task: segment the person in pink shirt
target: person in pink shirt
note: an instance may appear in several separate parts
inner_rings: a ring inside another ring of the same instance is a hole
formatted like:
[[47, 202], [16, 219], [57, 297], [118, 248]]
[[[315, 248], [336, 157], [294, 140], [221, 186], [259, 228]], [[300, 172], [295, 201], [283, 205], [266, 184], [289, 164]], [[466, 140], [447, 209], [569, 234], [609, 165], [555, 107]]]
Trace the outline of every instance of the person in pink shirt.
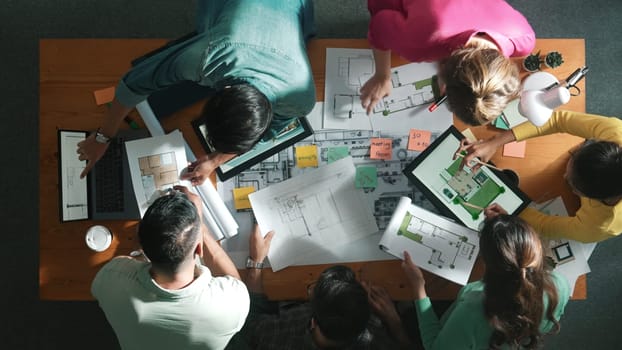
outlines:
[[391, 91], [391, 52], [395, 53], [413, 62], [424, 62], [439, 61], [439, 77], [441, 90], [446, 94], [450, 109], [464, 122], [471, 125], [479, 125], [487, 123], [501, 114], [508, 102], [518, 97], [520, 90], [519, 70], [508, 57], [528, 55], [535, 47], [535, 33], [523, 15], [501, 0], [368, 0], [368, 8], [371, 15], [368, 34], [368, 40], [373, 49], [375, 62], [375, 74], [361, 87], [361, 103], [369, 113], [378, 102]]

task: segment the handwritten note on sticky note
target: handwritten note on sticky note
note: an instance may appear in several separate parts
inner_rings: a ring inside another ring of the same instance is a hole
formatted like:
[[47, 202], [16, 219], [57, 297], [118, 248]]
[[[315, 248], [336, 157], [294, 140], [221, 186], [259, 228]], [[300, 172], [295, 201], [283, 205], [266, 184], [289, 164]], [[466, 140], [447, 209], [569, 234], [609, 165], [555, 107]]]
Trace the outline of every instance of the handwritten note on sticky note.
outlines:
[[392, 156], [392, 139], [384, 138], [371, 138], [370, 141], [370, 158], [372, 159], [391, 160]]
[[349, 154], [349, 148], [345, 146], [341, 146], [337, 147], [332, 147], [328, 148], [327, 153], [327, 159], [328, 163], [331, 163], [340, 159], [347, 157]]
[[360, 166], [356, 168], [355, 183], [355, 188], [377, 188], [377, 168], [373, 166]]
[[108, 87], [110, 88], [100, 89], [102, 90], [97, 90], [93, 92], [95, 99], [97, 105], [102, 105], [113, 101], [115, 93], [115, 87]]
[[251, 204], [248, 197], [250, 193], [256, 192], [254, 186], [247, 187], [234, 188], [233, 191], [234, 206], [236, 210], [247, 209], [252, 209]]
[[410, 131], [408, 145], [408, 150], [417, 151], [422, 151], [429, 146], [431, 138], [431, 132], [425, 130], [411, 129]]
[[307, 145], [305, 146], [301, 146], [295, 147], [296, 161], [298, 168], [314, 167], [318, 166], [317, 145]]
[[524, 158], [525, 156], [526, 145], [526, 141], [522, 141], [518, 142], [513, 142], [505, 144], [503, 150], [503, 156], [507, 157]]

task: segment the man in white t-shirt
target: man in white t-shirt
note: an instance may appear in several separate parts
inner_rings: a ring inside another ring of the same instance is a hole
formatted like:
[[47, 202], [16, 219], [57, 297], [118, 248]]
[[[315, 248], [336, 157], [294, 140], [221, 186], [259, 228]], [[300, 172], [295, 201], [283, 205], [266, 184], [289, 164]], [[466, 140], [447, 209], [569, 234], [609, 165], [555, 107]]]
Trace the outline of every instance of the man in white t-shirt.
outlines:
[[[117, 335], [121, 348], [125, 350], [136, 349], [223, 349], [232, 337], [243, 325], [249, 310], [249, 294], [233, 263], [218, 243], [214, 240], [201, 223], [201, 212], [193, 202], [200, 205], [200, 199], [182, 187], [176, 187], [178, 192], [158, 198], [150, 207], [139, 224], [138, 233], [140, 243], [147, 261], [126, 256], [114, 258], [99, 271], [93, 282], [91, 290]], [[197, 257], [202, 257], [206, 266], [197, 263]]]

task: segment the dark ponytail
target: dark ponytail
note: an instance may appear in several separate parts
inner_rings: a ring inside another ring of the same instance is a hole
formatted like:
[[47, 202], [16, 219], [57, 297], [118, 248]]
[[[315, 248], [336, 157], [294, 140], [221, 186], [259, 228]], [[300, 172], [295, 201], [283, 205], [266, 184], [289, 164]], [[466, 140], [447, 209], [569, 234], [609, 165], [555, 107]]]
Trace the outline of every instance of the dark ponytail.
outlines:
[[480, 239], [480, 251], [486, 265], [486, 271], [483, 278], [485, 285], [485, 298], [484, 307], [485, 315], [493, 329], [490, 344], [490, 349], [499, 349], [506, 343], [512, 348], [536, 349], [540, 343], [542, 335], [539, 329], [544, 311], [543, 292], [548, 296], [548, 306], [546, 310], [546, 318], [554, 324], [553, 332], [559, 330], [559, 325], [553, 314], [558, 302], [556, 287], [545, 270], [543, 261], [544, 255], [542, 244], [536, 233], [520, 218], [507, 215], [500, 215], [485, 222]]

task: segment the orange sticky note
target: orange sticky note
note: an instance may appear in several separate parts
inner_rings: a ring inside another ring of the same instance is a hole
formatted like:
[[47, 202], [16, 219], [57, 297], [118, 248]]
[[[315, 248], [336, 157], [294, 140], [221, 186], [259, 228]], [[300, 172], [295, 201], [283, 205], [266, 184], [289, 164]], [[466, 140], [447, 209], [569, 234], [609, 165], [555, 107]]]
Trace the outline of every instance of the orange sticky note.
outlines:
[[408, 147], [407, 145], [408, 150], [418, 151], [422, 151], [429, 146], [431, 138], [431, 132], [425, 130], [411, 129], [409, 136]]
[[299, 146], [295, 147], [296, 163], [299, 168], [312, 167], [318, 167], [317, 145], [306, 145], [304, 146]]
[[254, 186], [250, 186], [246, 187], [234, 188], [233, 191], [234, 206], [236, 210], [245, 209], [252, 209], [251, 204], [248, 197], [250, 193], [256, 192]]
[[525, 156], [526, 145], [526, 141], [521, 141], [519, 142], [513, 142], [505, 144], [503, 150], [503, 156], [510, 157], [520, 158], [524, 158]]
[[97, 90], [93, 92], [96, 102], [97, 105], [102, 105], [113, 101], [115, 93], [115, 87], [108, 87], [110, 88], [100, 89], [102, 90]]
[[370, 141], [370, 159], [392, 160], [392, 144], [393, 140], [388, 138], [371, 138]]

